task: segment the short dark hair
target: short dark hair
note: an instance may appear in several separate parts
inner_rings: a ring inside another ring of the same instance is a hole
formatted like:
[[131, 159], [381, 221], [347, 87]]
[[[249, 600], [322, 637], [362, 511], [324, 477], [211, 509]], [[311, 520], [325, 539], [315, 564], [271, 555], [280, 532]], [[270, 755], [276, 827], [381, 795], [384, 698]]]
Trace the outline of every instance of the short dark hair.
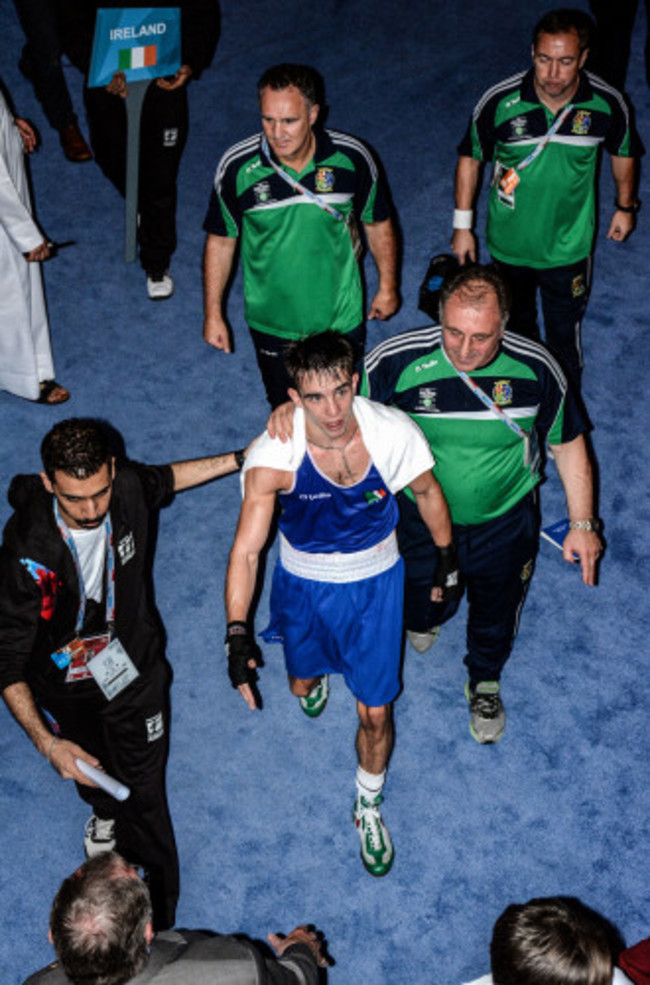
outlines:
[[513, 904], [507, 907], [495, 924], [491, 945], [491, 968], [494, 985], [611, 985], [613, 966], [612, 952], [605, 921], [575, 898], [565, 897], [535, 898], [524, 904]]
[[50, 914], [50, 928], [55, 950], [60, 964], [73, 985], [122, 985], [137, 975], [146, 965], [148, 958], [146, 926], [151, 919], [151, 903], [148, 888], [123, 858], [113, 851], [93, 857], [65, 879], [55, 897]]
[[257, 82], [258, 94], [260, 98], [264, 89], [269, 88], [275, 91], [281, 91], [292, 86], [298, 89], [306, 101], [310, 106], [324, 104], [324, 81], [318, 72], [310, 66], [290, 63], [282, 63], [266, 70]]
[[334, 330], [328, 330], [291, 342], [287, 347], [284, 354], [285, 367], [294, 384], [298, 389], [305, 375], [312, 373], [336, 376], [339, 372], [350, 379], [354, 373], [354, 350], [352, 345], [344, 335]]
[[84, 479], [95, 475], [111, 457], [111, 451], [108, 436], [96, 420], [81, 418], [72, 418], [58, 422], [45, 436], [41, 445], [41, 454], [44, 470], [49, 479], [53, 482], [55, 470], [61, 471], [78, 479]]
[[594, 23], [588, 14], [581, 10], [570, 8], [561, 8], [547, 13], [540, 19], [534, 28], [532, 42], [535, 48], [541, 34], [567, 34], [574, 33], [578, 36], [581, 52], [590, 47], [594, 32]]
[[460, 300], [468, 305], [480, 305], [484, 303], [491, 293], [495, 293], [504, 327], [508, 319], [511, 305], [511, 298], [509, 289], [506, 283], [495, 267], [491, 265], [466, 264], [456, 273], [444, 281], [440, 290], [439, 305], [440, 319], [442, 323], [444, 308], [451, 296], [458, 295]]

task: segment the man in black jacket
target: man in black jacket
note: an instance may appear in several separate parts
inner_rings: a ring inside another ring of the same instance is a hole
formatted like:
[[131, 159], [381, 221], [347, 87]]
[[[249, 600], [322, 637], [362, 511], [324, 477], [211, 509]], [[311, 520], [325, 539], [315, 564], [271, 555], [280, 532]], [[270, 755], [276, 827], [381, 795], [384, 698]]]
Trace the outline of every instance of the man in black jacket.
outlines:
[[280, 960], [264, 957], [258, 948], [248, 940], [201, 931], [179, 930], [153, 935], [149, 893], [134, 869], [117, 854], [111, 852], [89, 861], [64, 881], [54, 899], [50, 919], [50, 939], [54, 945], [58, 961], [31, 976], [24, 985], [68, 985], [82, 982], [86, 985], [121, 985], [172, 981], [178, 985], [316, 985], [319, 968], [328, 964], [319, 935], [305, 926], [298, 927], [288, 935], [269, 934], [268, 938]]
[[[163, 636], [151, 589], [151, 538], [157, 511], [174, 493], [235, 471], [243, 462], [242, 451], [158, 467], [114, 462], [106, 434], [93, 419], [69, 419], [58, 423], [44, 438], [41, 448], [44, 470], [40, 476], [15, 476], [8, 497], [15, 511], [7, 524], [0, 553], [0, 691], [11, 712], [35, 745], [64, 779], [74, 779], [81, 797], [94, 808], [86, 829], [85, 846], [88, 855], [116, 847], [132, 862], [145, 868], [151, 891], [156, 930], [173, 926], [178, 892], [178, 860], [165, 789], [165, 768], [168, 751], [168, 693], [170, 670], [164, 656]], [[102, 768], [132, 790], [128, 799], [120, 803], [99, 788], [79, 769], [79, 761]]]

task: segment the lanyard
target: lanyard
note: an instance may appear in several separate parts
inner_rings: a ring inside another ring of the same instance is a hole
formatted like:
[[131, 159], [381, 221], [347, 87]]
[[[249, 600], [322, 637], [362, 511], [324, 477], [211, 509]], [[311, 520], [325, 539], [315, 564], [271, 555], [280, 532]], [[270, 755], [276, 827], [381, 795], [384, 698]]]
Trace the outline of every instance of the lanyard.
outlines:
[[536, 157], [543, 151], [551, 139], [559, 129], [573, 108], [573, 104], [569, 103], [555, 120], [544, 137], [529, 155], [516, 166], [516, 171], [521, 171], [533, 162]]
[[[81, 631], [84, 621], [87, 599], [78, 553], [74, 539], [67, 525], [61, 516], [56, 499], [53, 499], [53, 505], [55, 518], [62, 537], [71, 553], [77, 573], [80, 601], [75, 630], [78, 635]], [[105, 533], [106, 553], [106, 622], [108, 627], [111, 631], [115, 621], [115, 594], [114, 581], [115, 569], [112, 527], [109, 513], [107, 513], [103, 524]]]
[[446, 352], [443, 345], [442, 350], [446, 360], [459, 377], [484, 405], [498, 417], [523, 441], [524, 457], [524, 465], [530, 465], [530, 437], [520, 426], [503, 408], [498, 406], [484, 391], [479, 385], [464, 372], [456, 368]]
[[347, 222], [346, 217], [340, 212], [322, 200], [322, 199], [291, 176], [272, 159], [267, 139], [263, 135], [261, 143], [262, 150], [268, 159], [270, 165], [279, 177], [291, 186], [297, 192], [306, 196], [323, 210], [339, 221], [343, 222]]

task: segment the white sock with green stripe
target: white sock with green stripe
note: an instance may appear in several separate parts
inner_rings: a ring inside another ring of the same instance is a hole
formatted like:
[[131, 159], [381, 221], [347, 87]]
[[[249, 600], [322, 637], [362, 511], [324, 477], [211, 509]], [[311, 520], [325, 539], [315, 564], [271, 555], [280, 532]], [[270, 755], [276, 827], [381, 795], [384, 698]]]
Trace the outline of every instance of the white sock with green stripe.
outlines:
[[373, 774], [365, 771], [362, 767], [358, 766], [356, 777], [357, 792], [358, 796], [362, 796], [367, 802], [372, 803], [381, 793], [385, 782], [386, 770], [379, 774]]

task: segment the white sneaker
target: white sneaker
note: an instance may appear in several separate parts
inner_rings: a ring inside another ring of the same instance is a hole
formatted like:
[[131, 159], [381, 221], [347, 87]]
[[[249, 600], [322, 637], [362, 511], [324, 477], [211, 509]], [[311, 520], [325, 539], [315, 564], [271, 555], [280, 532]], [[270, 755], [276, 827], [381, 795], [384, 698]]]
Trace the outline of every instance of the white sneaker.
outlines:
[[150, 275], [147, 276], [147, 291], [149, 299], [156, 301], [165, 300], [172, 296], [174, 289], [174, 282], [168, 270], [161, 275], [154, 277]]
[[93, 814], [86, 824], [84, 834], [84, 848], [86, 856], [89, 859], [94, 857], [102, 853], [114, 850], [116, 845], [115, 830], [115, 821], [112, 819], [104, 820]]
[[418, 653], [425, 653], [431, 648], [437, 639], [440, 631], [440, 626], [434, 626], [430, 631], [424, 632], [419, 632], [407, 630], [407, 638], [414, 650]]
[[371, 801], [366, 800], [363, 796], [357, 796], [353, 810], [353, 818], [359, 834], [361, 843], [361, 858], [366, 869], [372, 876], [381, 877], [388, 873], [392, 865], [394, 857], [394, 850], [390, 836], [381, 816], [380, 807], [383, 798], [379, 795]]

